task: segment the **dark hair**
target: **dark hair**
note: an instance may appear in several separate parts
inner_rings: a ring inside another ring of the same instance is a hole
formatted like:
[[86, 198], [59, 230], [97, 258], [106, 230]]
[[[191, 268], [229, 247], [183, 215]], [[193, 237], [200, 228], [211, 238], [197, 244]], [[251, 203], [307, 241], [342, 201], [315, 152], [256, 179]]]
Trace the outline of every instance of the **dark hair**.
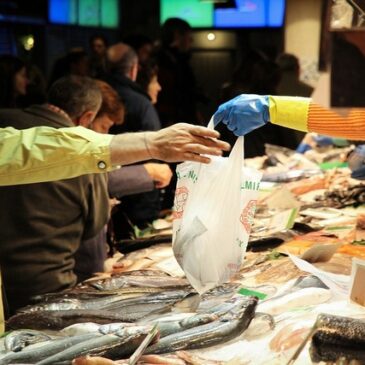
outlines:
[[89, 45], [92, 46], [93, 42], [97, 39], [101, 39], [104, 43], [107, 48], [109, 44], [109, 43], [107, 39], [104, 35], [100, 33], [95, 33], [97, 34], [93, 34], [89, 39]]
[[191, 31], [191, 27], [190, 27], [189, 23], [182, 19], [178, 18], [168, 18], [164, 23], [161, 29], [161, 41], [163, 46], [168, 46], [175, 40], [175, 36], [176, 34], [180, 34], [182, 35], [187, 33]]
[[0, 108], [11, 108], [16, 107], [16, 96], [14, 88], [14, 80], [15, 76], [21, 69], [25, 67], [25, 63], [17, 57], [10, 55], [2, 55], [0, 58]]
[[56, 60], [53, 66], [52, 72], [49, 81], [49, 85], [51, 85], [57, 80], [71, 74], [72, 65], [77, 63], [81, 61], [82, 59], [87, 57], [87, 53], [83, 50], [73, 50], [68, 53], [64, 56]]
[[155, 62], [151, 61], [140, 64], [139, 70], [137, 75], [137, 79], [136, 81], [147, 94], [148, 87], [151, 81], [154, 76], [157, 76], [158, 72], [158, 68]]
[[282, 53], [284, 54], [279, 55], [276, 61], [281, 71], [296, 72], [299, 70], [299, 63], [298, 59], [295, 55], [286, 53]]
[[124, 39], [124, 43], [127, 44], [137, 51], [145, 45], [148, 44], [153, 44], [153, 42], [151, 38], [145, 35], [141, 34], [131, 34]]
[[48, 102], [62, 109], [69, 115], [71, 119], [75, 119], [81, 116], [86, 111], [92, 111], [96, 112], [99, 110], [102, 100], [101, 92], [95, 80], [88, 77], [72, 75], [64, 77], [56, 81], [51, 87], [48, 94]]
[[101, 116], [106, 115], [117, 124], [122, 124], [124, 120], [124, 116], [125, 110], [124, 105], [121, 101], [118, 94], [110, 85], [103, 81], [99, 80], [95, 80], [95, 81], [101, 92], [102, 97], [102, 101], [101, 106], [96, 116], [96, 118]]

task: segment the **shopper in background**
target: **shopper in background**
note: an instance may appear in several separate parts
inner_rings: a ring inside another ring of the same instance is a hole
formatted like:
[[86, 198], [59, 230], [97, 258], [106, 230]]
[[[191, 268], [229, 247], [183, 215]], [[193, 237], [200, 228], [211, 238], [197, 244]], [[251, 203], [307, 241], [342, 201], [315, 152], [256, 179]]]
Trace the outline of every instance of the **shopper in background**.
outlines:
[[[161, 128], [160, 122], [156, 111], [150, 100], [148, 95], [136, 82], [138, 71], [138, 58], [134, 50], [129, 46], [123, 43], [119, 43], [108, 48], [108, 58], [111, 74], [105, 79], [118, 93], [125, 105], [126, 111], [124, 124], [116, 126], [111, 129], [111, 133], [116, 133], [140, 131], [154, 131]], [[130, 237], [130, 233], [132, 229], [130, 222], [142, 229], [158, 218], [161, 209], [160, 204], [160, 194], [157, 188], [152, 191], [128, 196], [123, 199], [123, 203], [119, 208], [118, 212], [113, 216], [115, 232], [116, 238], [121, 238]]]
[[150, 61], [154, 46], [151, 38], [145, 35], [136, 33], [137, 34], [132, 34], [128, 36], [124, 39], [124, 43], [125, 43], [132, 47], [135, 51], [137, 55], [140, 64], [142, 64]]
[[13, 108], [17, 107], [17, 100], [19, 96], [26, 94], [26, 90], [28, 82], [25, 63], [17, 57], [10, 55], [2, 55], [0, 58], [0, 108]]
[[55, 61], [51, 75], [49, 81], [50, 87], [54, 82], [63, 77], [71, 75], [80, 76], [88, 76], [90, 72], [89, 67], [88, 57], [86, 52], [81, 48], [77, 48], [69, 51], [65, 56], [60, 58]]
[[300, 66], [298, 58], [294, 54], [284, 53], [277, 56], [276, 62], [278, 65], [281, 73], [281, 77], [279, 83], [277, 87], [277, 91], [278, 95], [300, 96], [307, 97], [311, 96], [314, 88], [308, 84], [300, 80]]
[[[280, 73], [277, 65], [271, 61], [261, 52], [257, 50], [248, 50], [233, 74], [232, 81], [224, 85], [222, 89], [222, 95], [224, 102], [243, 93], [275, 94], [280, 78]], [[256, 130], [245, 139], [244, 153], [246, 158], [261, 156], [265, 154], [265, 144], [271, 144], [285, 147], [295, 149], [299, 143], [296, 140], [294, 131], [274, 125], [267, 124], [262, 128]], [[218, 130], [222, 133], [222, 138], [232, 144], [235, 142], [235, 136], [218, 126]]]
[[123, 43], [119, 43], [108, 48], [108, 60], [110, 64], [110, 72], [105, 79], [118, 93], [125, 105], [126, 111], [125, 119], [123, 125], [119, 125], [112, 128], [112, 132], [116, 133], [142, 131], [148, 131], [159, 130], [161, 126], [158, 116], [147, 94], [136, 82], [138, 71], [138, 57], [134, 50], [129, 46]]
[[154, 62], [151, 61], [140, 64], [140, 68], [137, 77], [136, 81], [150, 98], [152, 104], [155, 105], [157, 102], [159, 94], [161, 90], [161, 86], [158, 80], [158, 67]]
[[[126, 166], [108, 173], [107, 179], [109, 196], [119, 198], [128, 195], [151, 191], [156, 187], [161, 188], [167, 185], [170, 181], [172, 173], [167, 164], [157, 163], [144, 163], [146, 164]], [[106, 235], [106, 229], [103, 228], [98, 235], [88, 240], [81, 242], [80, 246], [75, 255], [75, 267], [74, 271], [77, 276], [78, 281], [82, 281], [92, 276], [93, 273], [104, 271], [104, 262], [107, 256], [106, 245], [107, 240]], [[124, 116], [124, 106], [120, 101], [118, 95], [114, 89], [106, 83], [97, 79], [96, 82], [102, 94], [102, 103], [98, 113], [92, 123], [91, 128], [95, 131], [103, 133], [107, 133], [109, 129], [115, 122], [122, 125]]]
[[104, 35], [100, 34], [96, 34], [91, 37], [89, 42], [90, 52], [89, 62], [90, 72], [90, 76], [98, 78], [103, 77], [107, 71], [107, 56], [108, 40]]
[[190, 64], [192, 41], [192, 30], [189, 24], [184, 20], [177, 18], [169, 18], [164, 23], [161, 30], [161, 48], [157, 51], [158, 75], [158, 79], [162, 89], [158, 98], [158, 102], [156, 106], [161, 120], [162, 126], [166, 126], [183, 121], [195, 124], [202, 124], [203, 122], [197, 111], [198, 94], [194, 72]]

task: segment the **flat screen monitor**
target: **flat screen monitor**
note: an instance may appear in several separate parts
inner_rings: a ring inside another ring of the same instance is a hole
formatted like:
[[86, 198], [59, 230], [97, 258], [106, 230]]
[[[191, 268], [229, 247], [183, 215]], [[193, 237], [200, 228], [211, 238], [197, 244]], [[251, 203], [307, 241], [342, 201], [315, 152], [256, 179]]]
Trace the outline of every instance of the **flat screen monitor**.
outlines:
[[160, 21], [162, 25], [165, 21], [165, 20], [169, 18], [176, 17], [186, 20], [192, 27], [206, 27], [210, 28], [213, 27], [213, 12], [214, 8], [213, 3], [202, 2], [199, 0], [160, 0]]
[[178, 17], [184, 19], [193, 27], [218, 28], [248, 28], [271, 27], [280, 27], [284, 25], [285, 5], [285, 0], [232, 0], [227, 3], [218, 3], [215, 5], [211, 2], [204, 0], [160, 0], [160, 17], [161, 25], [167, 18], [174, 17]]
[[118, 0], [48, 0], [49, 7], [49, 19], [50, 23], [70, 25], [91, 26], [95, 27], [116, 28], [119, 26], [119, 4]]

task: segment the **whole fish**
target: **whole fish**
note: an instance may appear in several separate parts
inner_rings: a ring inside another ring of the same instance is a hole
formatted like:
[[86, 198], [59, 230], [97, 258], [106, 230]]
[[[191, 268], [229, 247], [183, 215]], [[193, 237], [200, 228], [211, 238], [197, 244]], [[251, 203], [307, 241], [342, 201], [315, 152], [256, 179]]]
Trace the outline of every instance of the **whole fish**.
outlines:
[[6, 323], [6, 330], [27, 328], [37, 330], [43, 330], [47, 329], [54, 330], [60, 330], [68, 326], [79, 323], [91, 322], [101, 324], [106, 324], [114, 322], [124, 322], [124, 316], [117, 313], [99, 310], [67, 310], [65, 311], [42, 311], [22, 313], [17, 314], [11, 317]]
[[185, 303], [190, 303], [190, 311], [194, 311], [192, 297], [198, 298], [197, 294], [192, 294], [188, 291], [182, 290], [174, 290], [150, 294], [134, 298], [130, 298], [126, 299], [117, 295], [104, 298], [83, 301], [74, 299], [72, 301], [72, 307], [68, 307], [71, 300], [66, 299], [66, 308], [63, 302], [39, 304], [34, 306], [30, 306], [20, 309], [22, 313], [45, 311], [70, 310], [94, 310], [117, 311], [120, 316], [123, 316], [121, 322], [133, 322], [153, 313], [161, 313], [170, 311], [175, 306], [180, 307]]
[[160, 288], [144, 287], [141, 286], [137, 287], [127, 287], [114, 290], [99, 290], [92, 287], [84, 285], [85, 286], [76, 287], [69, 290], [65, 292], [57, 293], [49, 293], [35, 296], [31, 298], [31, 304], [47, 303], [51, 303], [62, 302], [66, 298], [70, 299], [89, 300], [94, 300], [99, 297], [105, 297], [115, 295], [123, 296], [123, 298], [127, 298], [140, 296], [148, 294], [157, 293], [165, 290], [164, 288]]
[[102, 356], [110, 359], [114, 359], [131, 355], [143, 340], [150, 330], [152, 328], [144, 326], [145, 327], [137, 327], [127, 328], [112, 334], [106, 334], [74, 345], [43, 360], [38, 362], [37, 365], [53, 365], [69, 361], [70, 362], [77, 357], [86, 355], [97, 356]]
[[242, 304], [240, 309], [237, 313], [233, 314], [228, 313], [215, 321], [161, 338], [157, 343], [148, 347], [145, 353], [148, 354], [155, 354], [172, 352], [178, 350], [203, 348], [229, 341], [242, 333], [246, 330], [255, 314], [255, 310], [258, 299], [255, 297], [250, 297]]
[[90, 282], [89, 285], [99, 290], [105, 291], [121, 289], [121, 288], [137, 286], [141, 287], [164, 288], [173, 288], [177, 289], [180, 287], [187, 287], [190, 285], [186, 279], [165, 276], [151, 275], [146, 276], [134, 275], [122, 275], [120, 276], [113, 276], [109, 278], [103, 279], [96, 281]]
[[64, 336], [74, 336], [94, 332], [99, 332], [103, 334], [113, 333], [118, 331], [124, 328], [133, 326], [133, 324], [119, 323], [111, 323], [102, 325], [90, 322], [86, 323], [77, 323], [73, 325], [63, 328], [59, 333]]
[[52, 337], [42, 332], [31, 330], [19, 330], [10, 332], [5, 338], [4, 345], [6, 350], [16, 352], [20, 351], [27, 346], [33, 344], [45, 341], [48, 341], [52, 339]]
[[218, 319], [218, 315], [212, 314], [207, 313], [205, 314], [197, 314], [179, 321], [162, 321], [158, 322], [158, 327], [160, 335], [160, 338], [167, 336], [171, 334], [183, 331], [187, 329], [203, 325], [214, 321]]
[[346, 317], [324, 314], [320, 314], [318, 317], [315, 325], [317, 328], [313, 334], [310, 349], [310, 353], [312, 361], [317, 362], [323, 361], [328, 362], [336, 362], [339, 358], [344, 358], [348, 360], [356, 360], [363, 364], [365, 363], [365, 321]]
[[58, 339], [47, 343], [42, 346], [35, 348], [26, 348], [19, 352], [13, 352], [7, 353], [4, 357], [0, 358], [0, 364], [4, 365], [11, 364], [34, 363], [61, 351], [62, 351], [74, 345], [94, 338], [103, 336], [102, 334], [97, 332], [98, 333], [91, 333], [78, 336], [71, 337]]

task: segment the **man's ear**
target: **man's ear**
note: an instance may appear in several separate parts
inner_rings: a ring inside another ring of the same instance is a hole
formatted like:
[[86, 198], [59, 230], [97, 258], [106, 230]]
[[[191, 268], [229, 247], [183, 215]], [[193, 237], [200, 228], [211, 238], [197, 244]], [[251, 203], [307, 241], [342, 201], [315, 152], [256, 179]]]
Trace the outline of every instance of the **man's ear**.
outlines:
[[129, 75], [129, 76], [132, 81], [136, 81], [138, 73], [138, 62], [137, 62], [135, 63], [134, 63], [130, 70]]
[[79, 117], [76, 124], [82, 126], [86, 128], [90, 128], [91, 125], [96, 115], [97, 114], [93, 111], [86, 111]]

